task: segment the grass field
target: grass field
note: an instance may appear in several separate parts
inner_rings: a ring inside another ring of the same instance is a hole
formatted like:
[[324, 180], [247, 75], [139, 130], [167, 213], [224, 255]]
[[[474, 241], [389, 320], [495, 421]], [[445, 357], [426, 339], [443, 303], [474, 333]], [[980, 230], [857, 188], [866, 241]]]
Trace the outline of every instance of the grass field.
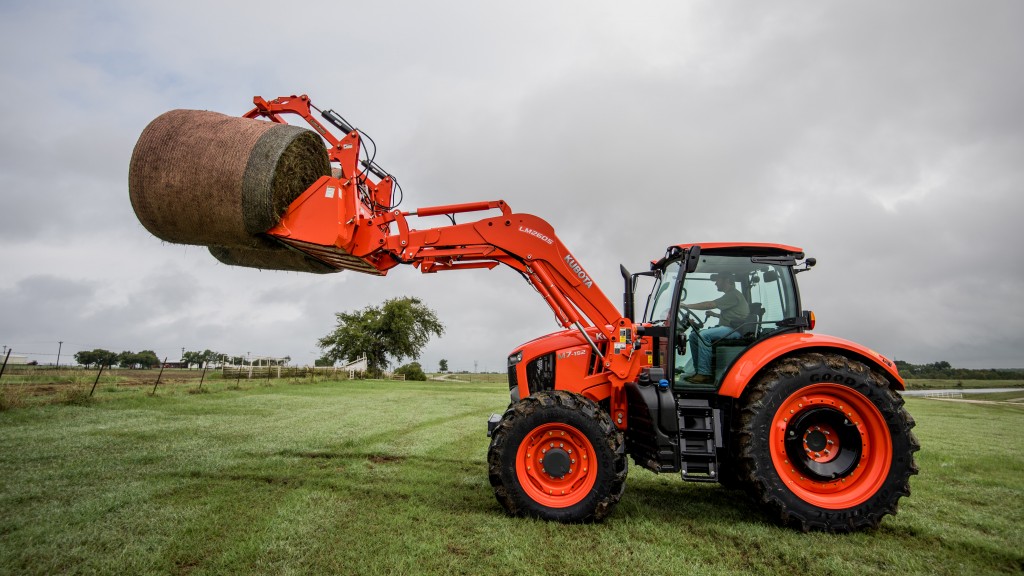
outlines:
[[712, 485], [682, 483], [676, 475], [658, 476], [633, 466], [624, 499], [609, 520], [597, 525], [569, 526], [505, 517], [486, 479], [485, 417], [507, 405], [507, 390], [500, 384], [357, 381], [337, 383], [250, 384], [237, 391], [218, 381], [208, 395], [163, 388], [156, 396], [108, 384], [98, 402], [34, 405], [0, 412], [0, 574], [102, 573], [107, 574], [793, 574], [1019, 574], [1024, 568], [1024, 434], [1024, 406], [910, 399], [907, 404], [918, 421], [920, 475], [912, 479], [913, 495], [878, 530], [843, 536], [798, 533], [771, 525], [740, 494]]
[[1024, 390], [1019, 391], [986, 393], [976, 394], [972, 394], [964, 397], [965, 399], [976, 400], [994, 401], [1024, 404]]
[[954, 389], [959, 388], [966, 389], [989, 388], [1024, 388], [1024, 380], [956, 380], [934, 379], [906, 379], [907, 389]]

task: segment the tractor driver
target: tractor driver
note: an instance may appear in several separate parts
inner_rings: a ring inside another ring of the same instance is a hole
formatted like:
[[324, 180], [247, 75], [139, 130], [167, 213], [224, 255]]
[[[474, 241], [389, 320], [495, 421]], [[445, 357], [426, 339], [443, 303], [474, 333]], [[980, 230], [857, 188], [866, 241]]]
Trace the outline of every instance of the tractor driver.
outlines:
[[[705, 317], [715, 316], [719, 318], [719, 325], [714, 327], [698, 331], [695, 327], [688, 337], [696, 373], [684, 379], [690, 383], [705, 384], [714, 382], [711, 367], [711, 344], [719, 340], [740, 335], [737, 331], [747, 319], [750, 308], [746, 300], [735, 286], [735, 277], [730, 273], [711, 274], [710, 279], [715, 282], [716, 289], [724, 294], [719, 299], [686, 305], [691, 310], [706, 310]], [[716, 308], [721, 312], [713, 312]]]

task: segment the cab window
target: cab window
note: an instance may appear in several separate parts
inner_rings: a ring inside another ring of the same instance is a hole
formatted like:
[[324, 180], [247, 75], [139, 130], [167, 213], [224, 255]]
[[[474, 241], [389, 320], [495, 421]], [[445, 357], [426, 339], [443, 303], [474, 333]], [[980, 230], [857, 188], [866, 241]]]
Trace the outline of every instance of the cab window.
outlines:
[[[702, 256], [695, 271], [686, 275], [680, 296], [683, 304], [717, 300], [721, 295], [712, 279], [713, 275], [730, 274], [735, 281], [735, 286], [750, 306], [752, 318], [739, 330], [745, 335], [757, 336], [775, 328], [781, 320], [798, 316], [791, 269], [785, 265], [752, 262], [749, 256], [709, 256]], [[711, 317], [706, 324], [709, 328], [718, 324], [717, 318]]]

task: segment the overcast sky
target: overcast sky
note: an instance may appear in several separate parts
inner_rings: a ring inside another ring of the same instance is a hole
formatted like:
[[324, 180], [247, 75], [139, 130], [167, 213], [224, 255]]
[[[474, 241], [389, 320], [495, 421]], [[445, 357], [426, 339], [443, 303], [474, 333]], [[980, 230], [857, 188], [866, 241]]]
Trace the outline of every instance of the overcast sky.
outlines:
[[62, 362], [80, 349], [152, 350], [175, 361], [183, 349], [291, 357], [302, 364], [319, 356], [315, 341], [334, 327], [334, 313], [378, 304], [386, 298], [414, 294], [438, 312], [448, 331], [428, 346], [420, 360], [429, 371], [444, 357], [452, 370], [501, 371], [516, 345], [557, 328], [554, 317], [533, 289], [509, 269], [425, 275], [405, 266], [381, 278], [346, 272], [325, 277], [222, 266], [203, 248], [162, 243], [139, 225], [127, 197], [130, 152], [145, 125], [165, 111], [186, 107], [239, 115], [249, 110], [253, 98], [306, 93], [321, 108], [334, 108], [374, 138], [379, 163], [399, 177], [406, 194], [402, 208], [495, 199], [548, 220], [613, 302], [622, 294], [618, 264], [639, 272], [673, 243], [722, 241], [776, 242], [800, 246], [819, 261], [814, 271], [800, 276], [804, 305], [818, 314], [818, 331], [855, 340], [894, 358], [919, 363], [946, 360], [960, 367], [1024, 367], [1024, 104], [1024, 2], [1009, 1], [727, 2], [295, 2], [176, 2], [0, 0], [0, 84], [7, 99], [0, 150], [0, 343], [41, 362], [53, 362], [62, 340]]

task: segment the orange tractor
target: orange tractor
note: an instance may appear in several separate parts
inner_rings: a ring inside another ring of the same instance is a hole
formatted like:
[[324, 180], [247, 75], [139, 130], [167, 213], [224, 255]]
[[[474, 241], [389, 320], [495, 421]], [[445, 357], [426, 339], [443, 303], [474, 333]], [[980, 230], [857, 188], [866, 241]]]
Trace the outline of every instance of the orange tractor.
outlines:
[[[693, 243], [672, 246], [646, 270], [633, 275], [621, 267], [625, 287], [622, 311], [613, 304], [547, 222], [533, 215], [516, 213], [502, 200], [398, 210], [398, 182], [363, 151], [364, 134], [332, 110], [318, 111], [304, 95], [265, 100], [257, 97], [246, 117], [284, 123], [283, 114], [299, 115], [324, 138], [334, 173], [321, 177], [290, 203], [279, 222], [262, 236], [333, 269], [383, 275], [398, 264], [410, 264], [426, 273], [507, 266], [519, 272], [549, 305], [563, 330], [523, 344], [507, 358], [511, 405], [488, 420], [488, 472], [497, 499], [509, 513], [565, 522], [599, 521], [611, 512], [624, 492], [629, 457], [638, 465], [658, 473], [680, 473], [684, 481], [713, 482], [744, 490], [774, 518], [799, 529], [843, 532], [876, 526], [909, 492], [909, 477], [916, 473], [914, 423], [898, 393], [905, 385], [891, 360], [857, 343], [814, 333], [814, 314], [802, 307], [795, 277], [816, 263], [795, 246], [745, 243]], [[634, 294], [640, 277], [653, 286], [640, 319], [634, 317]], [[448, 216], [450, 225], [415, 230], [413, 217]], [[456, 214], [492, 212], [472, 222], [456, 223]], [[345, 135], [338, 138], [311, 114], [314, 110]]]

